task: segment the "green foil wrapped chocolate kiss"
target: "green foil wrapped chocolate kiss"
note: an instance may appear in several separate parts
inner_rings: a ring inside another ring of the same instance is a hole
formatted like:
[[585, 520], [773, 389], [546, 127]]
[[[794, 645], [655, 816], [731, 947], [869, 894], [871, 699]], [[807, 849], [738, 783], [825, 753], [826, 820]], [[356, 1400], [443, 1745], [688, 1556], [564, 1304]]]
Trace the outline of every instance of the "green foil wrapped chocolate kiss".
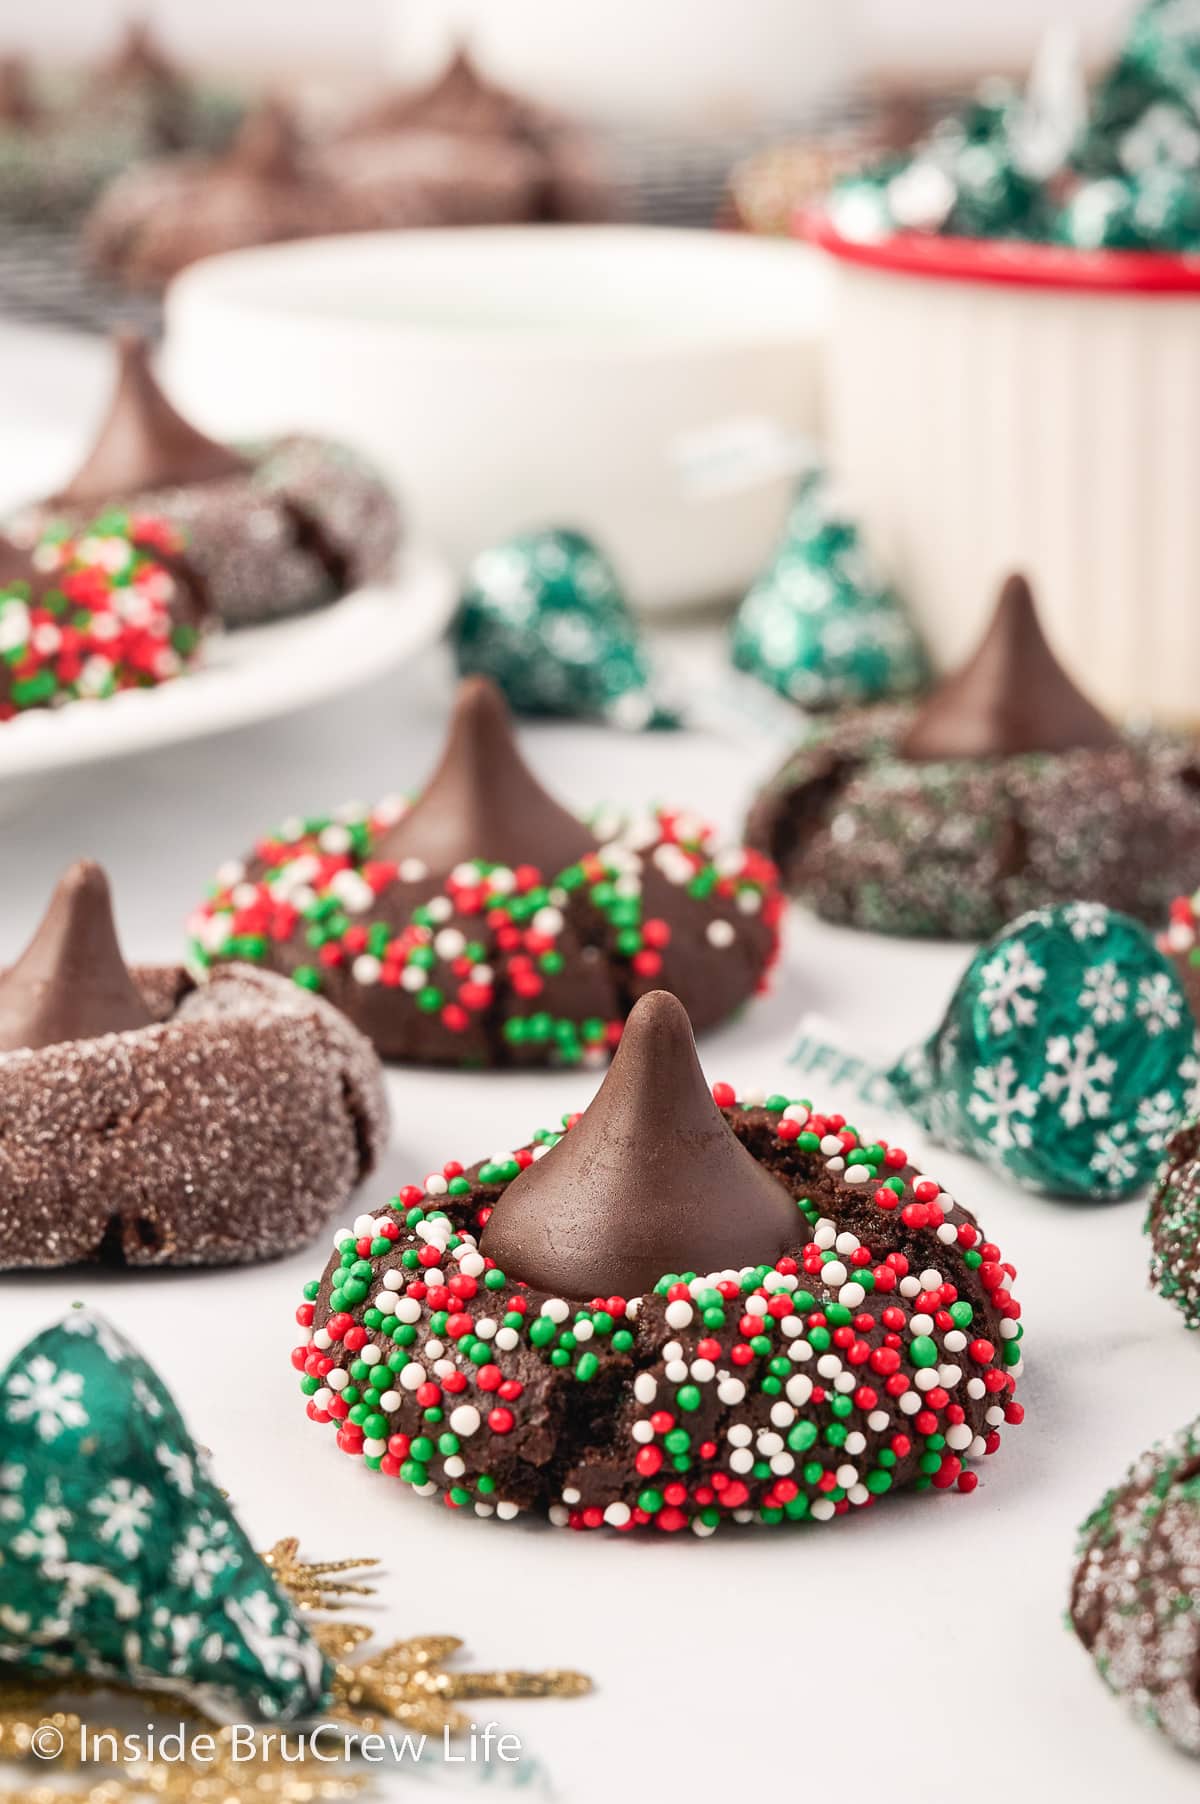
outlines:
[[858, 528], [823, 473], [812, 473], [801, 484], [780, 546], [741, 604], [733, 625], [732, 654], [735, 665], [807, 709], [821, 710], [913, 694], [925, 683], [929, 670], [916, 628], [896, 593], [884, 582], [865, 549]]
[[886, 1075], [899, 1101], [939, 1141], [980, 1158], [1030, 1188], [1079, 1200], [1122, 1196], [1140, 1188], [1152, 1178], [1168, 1138], [1190, 1105], [1199, 1074], [1195, 1026], [1177, 975], [1142, 925], [1099, 904], [1079, 901], [1032, 912], [1016, 920], [985, 945], [970, 963], [935, 1034], [902, 1058]]
[[648, 653], [612, 565], [596, 545], [579, 532], [557, 529], [518, 535], [480, 554], [471, 567], [452, 635], [460, 675], [488, 676], [504, 693], [511, 707], [520, 714], [598, 718], [626, 730], [675, 725], [677, 715], [664, 699]]
[[218, 1714], [242, 1720], [289, 1721], [314, 1715], [327, 1704], [332, 1678], [322, 1653], [254, 1550], [207, 1470], [173, 1400], [151, 1367], [103, 1319], [80, 1310], [23, 1347], [0, 1378], [0, 1671], [100, 1679], [122, 1686], [175, 1692]]
[[1195, 0], [1146, 0], [1134, 12], [1118, 52], [1088, 94], [1080, 70], [1062, 66], [1062, 43], [1049, 42], [1028, 92], [992, 81], [960, 116], [940, 123], [907, 159], [892, 157], [840, 184], [831, 202], [834, 220], [848, 238], [878, 238], [893, 230], [934, 232], [956, 237], [1050, 241], [1075, 249], [1195, 253], [1200, 247], [1200, 7]]

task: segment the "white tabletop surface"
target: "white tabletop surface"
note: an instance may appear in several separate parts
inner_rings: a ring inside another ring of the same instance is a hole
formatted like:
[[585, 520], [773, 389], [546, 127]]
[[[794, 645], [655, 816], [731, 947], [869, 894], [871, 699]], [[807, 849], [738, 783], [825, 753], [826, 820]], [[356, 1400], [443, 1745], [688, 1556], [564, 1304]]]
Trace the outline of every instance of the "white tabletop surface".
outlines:
[[[525, 1783], [571, 1804], [656, 1797], [875, 1796], [902, 1804], [939, 1800], [1193, 1798], [1198, 1774], [1113, 1702], [1062, 1622], [1076, 1525], [1141, 1448], [1195, 1414], [1200, 1351], [1175, 1313], [1147, 1290], [1141, 1201], [1096, 1208], [1058, 1205], [1017, 1192], [966, 1159], [938, 1153], [898, 1117], [862, 1122], [902, 1142], [973, 1209], [1017, 1265], [1027, 1327], [1026, 1422], [983, 1467], [976, 1493], [900, 1498], [824, 1528], [730, 1530], [710, 1540], [582, 1534], [458, 1517], [350, 1464], [307, 1419], [288, 1357], [301, 1285], [322, 1268], [326, 1247], [256, 1270], [193, 1275], [88, 1273], [0, 1278], [0, 1360], [80, 1298], [103, 1309], [158, 1365], [257, 1544], [297, 1533], [313, 1557], [380, 1556], [380, 1633], [457, 1632], [478, 1664], [573, 1665], [596, 1680], [589, 1700], [477, 1706], [523, 1738]], [[0, 795], [0, 963], [20, 950], [61, 867], [81, 853], [101, 857], [113, 877], [126, 952], [142, 960], [178, 956], [185, 915], [219, 862], [290, 812], [416, 785], [437, 749], [452, 684], [442, 653], [403, 674], [289, 719]], [[795, 914], [774, 995], [701, 1045], [711, 1077], [805, 1093], [786, 1056], [802, 1012], [820, 1012], [851, 1048], [892, 1055], [936, 1022], [967, 951], [869, 938], [826, 928]], [[686, 802], [734, 832], [764, 753], [704, 734], [624, 737], [577, 725], [529, 729], [529, 757], [568, 802]], [[364, 1207], [444, 1162], [514, 1143], [589, 1097], [594, 1075], [483, 1076], [395, 1070], [388, 1079], [396, 1126], [385, 1164], [364, 1193]], [[8, 329], [0, 335], [0, 385], [8, 433], [61, 419], [72, 393], [95, 395], [104, 382], [93, 348]], [[498, 1769], [437, 1776], [455, 1792], [514, 1780]], [[858, 1116], [853, 1099], [824, 1099]]]

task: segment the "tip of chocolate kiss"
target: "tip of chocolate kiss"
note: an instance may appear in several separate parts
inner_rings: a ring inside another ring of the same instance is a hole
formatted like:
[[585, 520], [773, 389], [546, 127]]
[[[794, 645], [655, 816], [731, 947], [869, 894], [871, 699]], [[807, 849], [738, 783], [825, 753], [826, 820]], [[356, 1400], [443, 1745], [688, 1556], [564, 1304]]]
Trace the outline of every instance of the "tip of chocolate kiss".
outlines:
[[75, 1040], [85, 1040], [148, 1026], [153, 1019], [125, 964], [118, 942], [108, 879], [101, 865], [83, 858], [71, 865], [58, 881], [45, 914], [27, 947], [15, 964], [0, 975], [0, 1051], [36, 1049]]
[[160, 386], [152, 368], [149, 345], [143, 334], [124, 328], [112, 335], [117, 375], [107, 412], [85, 461], [50, 503], [76, 507], [101, 507], [121, 498], [157, 490], [232, 477], [246, 472], [247, 462], [239, 453], [202, 433], [177, 411]]
[[1046, 640], [1029, 580], [1018, 572], [1004, 582], [985, 633], [968, 662], [942, 682], [920, 708], [900, 748], [902, 756], [913, 761], [970, 760], [1112, 747], [1121, 743], [1121, 735], [1075, 684]]
[[532, 865], [548, 876], [568, 868], [598, 845], [584, 823], [549, 796], [522, 757], [506, 702], [498, 688], [484, 677], [470, 677], [460, 683], [440, 762], [413, 808], [379, 841], [374, 856], [390, 861], [419, 860], [432, 873], [448, 871], [458, 864], [478, 860], [501, 866]]

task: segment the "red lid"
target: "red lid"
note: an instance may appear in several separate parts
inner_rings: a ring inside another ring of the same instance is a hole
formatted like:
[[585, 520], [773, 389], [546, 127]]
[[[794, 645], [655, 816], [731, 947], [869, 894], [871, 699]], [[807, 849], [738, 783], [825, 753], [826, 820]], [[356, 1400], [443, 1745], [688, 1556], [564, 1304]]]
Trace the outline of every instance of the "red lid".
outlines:
[[897, 232], [880, 241], [862, 242], [843, 237], [824, 210], [806, 210], [796, 217], [795, 232], [840, 260], [864, 267], [917, 277], [1060, 290], [1171, 295], [1200, 294], [1200, 255], [1109, 250], [1090, 250], [1019, 240], [983, 240], [916, 232]]

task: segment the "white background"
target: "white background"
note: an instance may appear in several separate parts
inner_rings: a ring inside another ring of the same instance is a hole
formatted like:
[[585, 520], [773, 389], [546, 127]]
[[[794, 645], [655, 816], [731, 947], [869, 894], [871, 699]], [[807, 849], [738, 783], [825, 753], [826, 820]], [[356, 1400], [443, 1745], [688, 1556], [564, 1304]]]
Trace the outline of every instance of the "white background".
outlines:
[[[480, 1664], [574, 1665], [595, 1677], [596, 1694], [585, 1702], [480, 1705], [526, 1740], [525, 1780], [569, 1804], [775, 1795], [915, 1804], [1194, 1799], [1196, 1769], [1127, 1719], [1062, 1624], [1076, 1525], [1143, 1446], [1196, 1413], [1200, 1348], [1173, 1311], [1146, 1290], [1140, 1202], [1088, 1209], [1024, 1196], [966, 1159], [939, 1155], [906, 1125], [875, 1112], [859, 1124], [899, 1140], [972, 1209], [1017, 1265], [1027, 1328], [1026, 1425], [1007, 1434], [975, 1494], [901, 1498], [822, 1529], [730, 1530], [713, 1539], [586, 1535], [462, 1518], [354, 1467], [306, 1417], [288, 1356], [302, 1283], [322, 1268], [324, 1248], [270, 1267], [229, 1273], [11, 1276], [0, 1279], [0, 1360], [79, 1298], [100, 1306], [157, 1363], [258, 1545], [295, 1532], [315, 1558], [367, 1553], [384, 1559], [380, 1633], [459, 1632]], [[17, 953], [61, 867], [86, 852], [109, 864], [129, 956], [170, 959], [180, 952], [183, 918], [219, 861], [290, 812], [418, 784], [436, 752], [451, 686], [440, 655], [419, 668], [292, 720], [133, 763], [107, 765], [34, 793], [0, 795], [0, 962]], [[785, 1062], [798, 1017], [815, 1009], [857, 1050], [891, 1056], [935, 1022], [968, 953], [961, 948], [888, 942], [824, 928], [795, 914], [775, 994], [701, 1047], [710, 1077], [805, 1093]], [[577, 1074], [489, 1076], [393, 1072], [394, 1144], [362, 1201], [374, 1205], [449, 1157], [471, 1158], [514, 1145], [587, 1098], [596, 1079]], [[567, 801], [687, 802], [735, 831], [763, 752], [692, 734], [630, 739], [584, 727], [552, 726], [525, 735], [530, 757]], [[0, 393], [23, 396], [27, 423], [89, 405], [104, 383], [96, 356], [37, 356], [32, 340], [0, 333]]]
[[[232, 60], [262, 67], [317, 65], [328, 68], [330, 59], [373, 71], [382, 48], [409, 19], [422, 32], [429, 17], [454, 20], [455, 0], [203, 0], [147, 0], [137, 8], [108, 0], [42, 0], [35, 6], [5, 0], [0, 17], [5, 46], [37, 46], [68, 54], [86, 53], [108, 41], [121, 19], [133, 10], [156, 20], [178, 49], [222, 63]], [[1048, 23], [1066, 21], [1081, 28], [1090, 47], [1102, 49], [1129, 8], [1127, 0], [1004, 0], [1004, 5], [986, 5], [977, 0], [788, 0], [788, 8], [808, 11], [814, 43], [828, 35], [836, 17], [839, 36], [848, 17], [857, 34], [864, 65], [927, 69], [1025, 60]], [[748, 18], [760, 10], [763, 0], [691, 0], [696, 35], [724, 27], [733, 13]], [[611, 8], [597, 0], [571, 0], [581, 58], [587, 58], [589, 34], [602, 30]], [[548, 23], [561, 28], [564, 0], [543, 0]], [[651, 16], [662, 0], [639, 0], [643, 11]], [[686, 61], [688, 44], [681, 34], [676, 54]], [[502, 16], [507, 0], [490, 0], [491, 9]]]

